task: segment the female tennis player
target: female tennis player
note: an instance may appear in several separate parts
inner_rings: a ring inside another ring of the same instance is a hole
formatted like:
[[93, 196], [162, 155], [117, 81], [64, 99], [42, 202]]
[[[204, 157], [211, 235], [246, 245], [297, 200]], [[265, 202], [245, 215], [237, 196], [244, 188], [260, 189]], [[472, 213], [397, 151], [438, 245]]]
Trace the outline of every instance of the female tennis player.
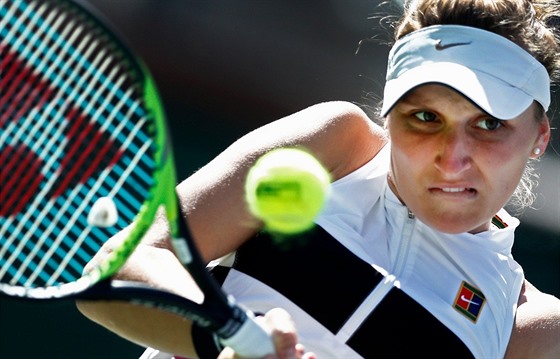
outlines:
[[[543, 154], [549, 142], [550, 85], [560, 71], [560, 41], [552, 20], [559, 21], [560, 11], [557, 0], [420, 0], [409, 2], [396, 30], [396, 41], [390, 53], [383, 105], [378, 114], [384, 125], [377, 125], [357, 106], [343, 102], [321, 103], [248, 133], [178, 187], [188, 214], [188, 223], [204, 257], [225, 291], [256, 313], [261, 313], [274, 335], [279, 358], [313, 358], [404, 357], [425, 353], [433, 357], [520, 358], [559, 357], [560, 349], [560, 300], [541, 292], [525, 280], [522, 269], [510, 254], [518, 221], [502, 208], [511, 200], [530, 205], [530, 162]], [[257, 157], [274, 147], [301, 146], [316, 154], [333, 176], [332, 195], [314, 228], [289, 248], [280, 247], [262, 230], [262, 224], [248, 213], [242, 188], [247, 171]], [[92, 319], [128, 339], [150, 347], [144, 358], [196, 357], [207, 358], [232, 358], [235, 353], [216, 345], [213, 336], [172, 315], [122, 304], [80, 303], [79, 308]], [[122, 278], [138, 279], [194, 299], [198, 295], [171, 251], [164, 224], [155, 227], [121, 273]]]

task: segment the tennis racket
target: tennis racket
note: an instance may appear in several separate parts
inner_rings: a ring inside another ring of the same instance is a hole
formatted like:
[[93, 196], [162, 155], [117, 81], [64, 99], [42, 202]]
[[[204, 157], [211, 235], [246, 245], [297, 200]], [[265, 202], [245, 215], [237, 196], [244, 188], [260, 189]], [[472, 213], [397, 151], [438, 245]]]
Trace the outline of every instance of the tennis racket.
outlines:
[[[91, 300], [120, 300], [162, 309], [184, 316], [217, 335], [224, 345], [231, 346], [241, 357], [260, 357], [275, 351], [270, 337], [253, 319], [253, 315], [239, 307], [232, 298], [224, 294], [208, 273], [196, 249], [180, 210], [175, 190], [176, 177], [163, 110], [155, 85], [147, 69], [107, 24], [84, 3], [66, 0], [0, 0], [0, 175], [0, 295], [32, 300], [86, 299]], [[201, 305], [173, 294], [152, 289], [139, 283], [110, 280], [135, 248], [151, 224], [160, 206], [165, 207], [173, 244], [179, 258], [206, 296]], [[106, 260], [87, 273], [83, 269], [105, 242], [128, 226], [126, 240]]]

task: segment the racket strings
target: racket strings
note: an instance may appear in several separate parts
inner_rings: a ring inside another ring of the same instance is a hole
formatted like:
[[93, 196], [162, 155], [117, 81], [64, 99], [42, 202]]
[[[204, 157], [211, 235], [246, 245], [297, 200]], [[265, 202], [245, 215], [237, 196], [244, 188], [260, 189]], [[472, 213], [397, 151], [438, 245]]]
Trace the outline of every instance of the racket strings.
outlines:
[[[83, 267], [99, 249], [105, 240], [132, 221], [153, 187], [154, 157], [153, 126], [139, 98], [138, 76], [123, 59], [127, 56], [114, 50], [109, 38], [91, 30], [88, 20], [76, 15], [72, 8], [57, 10], [50, 1], [0, 1], [0, 89], [0, 129], [0, 145], [2, 164], [11, 171], [3, 171], [0, 184], [7, 191], [2, 193], [2, 208], [0, 214], [0, 282], [28, 286], [46, 286], [73, 281], [81, 276]], [[111, 230], [90, 226], [85, 219], [92, 205], [99, 196], [112, 197], [119, 210], [119, 222]]]
[[[101, 66], [92, 62], [92, 52], [99, 51], [98, 56], [122, 67], [124, 62], [120, 60], [118, 52], [111, 53], [111, 56], [104, 56], [107, 50], [114, 47], [108, 46], [106, 41], [94, 31], [88, 23], [68, 10], [72, 16], [55, 8], [48, 9], [52, 1], [39, 1], [40, 6], [37, 10], [34, 2], [30, 2], [26, 7], [26, 2], [12, 1], [10, 10], [3, 10], [6, 15], [4, 30], [6, 43], [11, 43], [11, 47], [21, 52], [21, 57], [26, 59], [39, 72], [44, 73], [44, 77], [52, 79], [53, 86], [57, 87], [59, 81], [65, 81], [65, 87], [66, 95], [72, 95], [72, 91], [79, 92], [83, 94], [92, 94], [92, 90], [85, 87], [87, 76], [103, 79], [108, 64]], [[44, 71], [44, 68], [53, 65], [59, 79], [53, 79], [51, 71]], [[110, 104], [100, 102], [96, 104], [109, 108]], [[89, 53], [80, 51], [80, 47], [86, 47]], [[104, 87], [96, 88], [96, 92], [103, 92]], [[49, 17], [43, 18], [42, 13], [47, 13]], [[134, 102], [129, 97], [127, 101]], [[69, 16], [73, 20], [68, 20]]]

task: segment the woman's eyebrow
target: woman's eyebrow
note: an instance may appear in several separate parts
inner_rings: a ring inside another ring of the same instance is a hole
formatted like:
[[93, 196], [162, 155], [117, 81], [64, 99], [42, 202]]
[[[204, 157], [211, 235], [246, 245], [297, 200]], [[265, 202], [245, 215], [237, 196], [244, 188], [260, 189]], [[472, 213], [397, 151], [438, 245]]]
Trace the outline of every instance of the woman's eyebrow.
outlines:
[[416, 94], [409, 94], [399, 100], [397, 104], [413, 105], [417, 105], [420, 103], [423, 105], [429, 105], [429, 99], [427, 99], [423, 97]]

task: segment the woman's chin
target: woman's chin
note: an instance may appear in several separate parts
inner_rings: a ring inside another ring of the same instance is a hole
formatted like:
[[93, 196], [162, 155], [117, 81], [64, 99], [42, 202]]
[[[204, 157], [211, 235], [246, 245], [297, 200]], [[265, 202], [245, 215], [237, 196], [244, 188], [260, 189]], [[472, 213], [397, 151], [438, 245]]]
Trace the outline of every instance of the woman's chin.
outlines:
[[448, 215], [446, 216], [431, 216], [431, 218], [422, 218], [422, 216], [416, 215], [419, 219], [430, 227], [444, 233], [451, 234], [456, 234], [468, 232], [474, 234], [488, 230], [490, 227], [490, 221], [477, 222], [471, 219], [467, 221], [463, 215], [457, 218]]

